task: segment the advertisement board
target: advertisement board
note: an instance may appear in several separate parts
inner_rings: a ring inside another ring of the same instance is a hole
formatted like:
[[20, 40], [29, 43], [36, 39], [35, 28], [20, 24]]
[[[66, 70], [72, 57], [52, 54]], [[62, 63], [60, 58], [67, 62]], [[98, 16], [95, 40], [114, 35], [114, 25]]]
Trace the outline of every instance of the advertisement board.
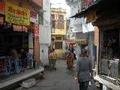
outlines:
[[30, 10], [29, 9], [23, 8], [13, 4], [7, 2], [5, 5], [5, 19], [8, 23], [12, 23], [18, 25], [30, 25]]
[[0, 14], [4, 14], [5, 8], [5, 4], [1, 2], [0, 3]]

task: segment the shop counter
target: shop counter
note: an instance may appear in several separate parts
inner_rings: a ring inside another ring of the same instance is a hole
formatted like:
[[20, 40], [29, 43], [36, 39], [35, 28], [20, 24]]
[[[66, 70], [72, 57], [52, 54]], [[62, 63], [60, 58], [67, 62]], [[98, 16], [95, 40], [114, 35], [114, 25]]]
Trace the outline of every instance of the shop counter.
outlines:
[[24, 72], [18, 74], [12, 75], [8, 78], [4, 80], [0, 81], [0, 89], [8, 86], [16, 83], [23, 80], [33, 76], [40, 73], [44, 71], [44, 68], [42, 67], [37, 68], [39, 69], [33, 69], [27, 70]]
[[[97, 74], [94, 78], [94, 79], [103, 85], [105, 85], [107, 87], [112, 89], [113, 90], [120, 90], [120, 85], [119, 84], [115, 84], [105, 79], [98, 75]], [[117, 81], [115, 79], [112, 81]]]

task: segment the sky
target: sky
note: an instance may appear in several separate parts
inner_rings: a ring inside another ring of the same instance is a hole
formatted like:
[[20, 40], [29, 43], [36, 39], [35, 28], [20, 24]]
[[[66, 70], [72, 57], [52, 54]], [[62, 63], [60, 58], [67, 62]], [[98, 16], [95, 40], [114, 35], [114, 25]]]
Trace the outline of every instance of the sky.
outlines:
[[51, 4], [51, 7], [57, 8], [61, 8], [66, 9], [67, 15], [66, 15], [68, 19], [70, 16], [70, 7], [67, 5], [65, 0], [50, 0]]

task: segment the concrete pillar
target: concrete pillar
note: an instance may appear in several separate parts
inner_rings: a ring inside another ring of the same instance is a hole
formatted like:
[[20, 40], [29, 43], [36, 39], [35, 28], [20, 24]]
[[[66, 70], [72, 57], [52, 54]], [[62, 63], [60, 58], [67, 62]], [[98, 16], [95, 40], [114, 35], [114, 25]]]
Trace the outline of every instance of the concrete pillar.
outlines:
[[41, 62], [43, 65], [44, 66], [48, 66], [49, 65], [48, 54], [48, 46], [50, 45], [46, 44], [42, 44], [41, 43], [40, 48], [41, 46], [40, 53], [41, 58], [40, 56]]

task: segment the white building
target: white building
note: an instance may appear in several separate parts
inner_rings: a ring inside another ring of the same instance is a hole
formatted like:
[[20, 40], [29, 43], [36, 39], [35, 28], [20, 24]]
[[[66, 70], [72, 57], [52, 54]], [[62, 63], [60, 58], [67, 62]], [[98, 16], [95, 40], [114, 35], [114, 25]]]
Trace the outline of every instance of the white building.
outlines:
[[40, 31], [40, 58], [43, 65], [45, 66], [49, 64], [48, 59], [48, 48], [51, 42], [51, 26], [50, 21], [51, 23], [50, 16], [50, 0], [43, 0], [43, 22], [42, 29]]
[[[75, 33], [80, 32], [82, 32], [82, 27], [81, 23], [82, 23], [80, 19], [81, 18], [70, 18], [70, 23], [69, 28], [68, 32], [69, 31], [68, 33], [70, 34], [70, 39], [75, 39], [75, 35], [76, 37]], [[80, 0], [66, 0], [67, 3], [70, 7], [70, 16], [74, 16], [76, 13], [80, 12], [81, 8], [81, 4]]]

